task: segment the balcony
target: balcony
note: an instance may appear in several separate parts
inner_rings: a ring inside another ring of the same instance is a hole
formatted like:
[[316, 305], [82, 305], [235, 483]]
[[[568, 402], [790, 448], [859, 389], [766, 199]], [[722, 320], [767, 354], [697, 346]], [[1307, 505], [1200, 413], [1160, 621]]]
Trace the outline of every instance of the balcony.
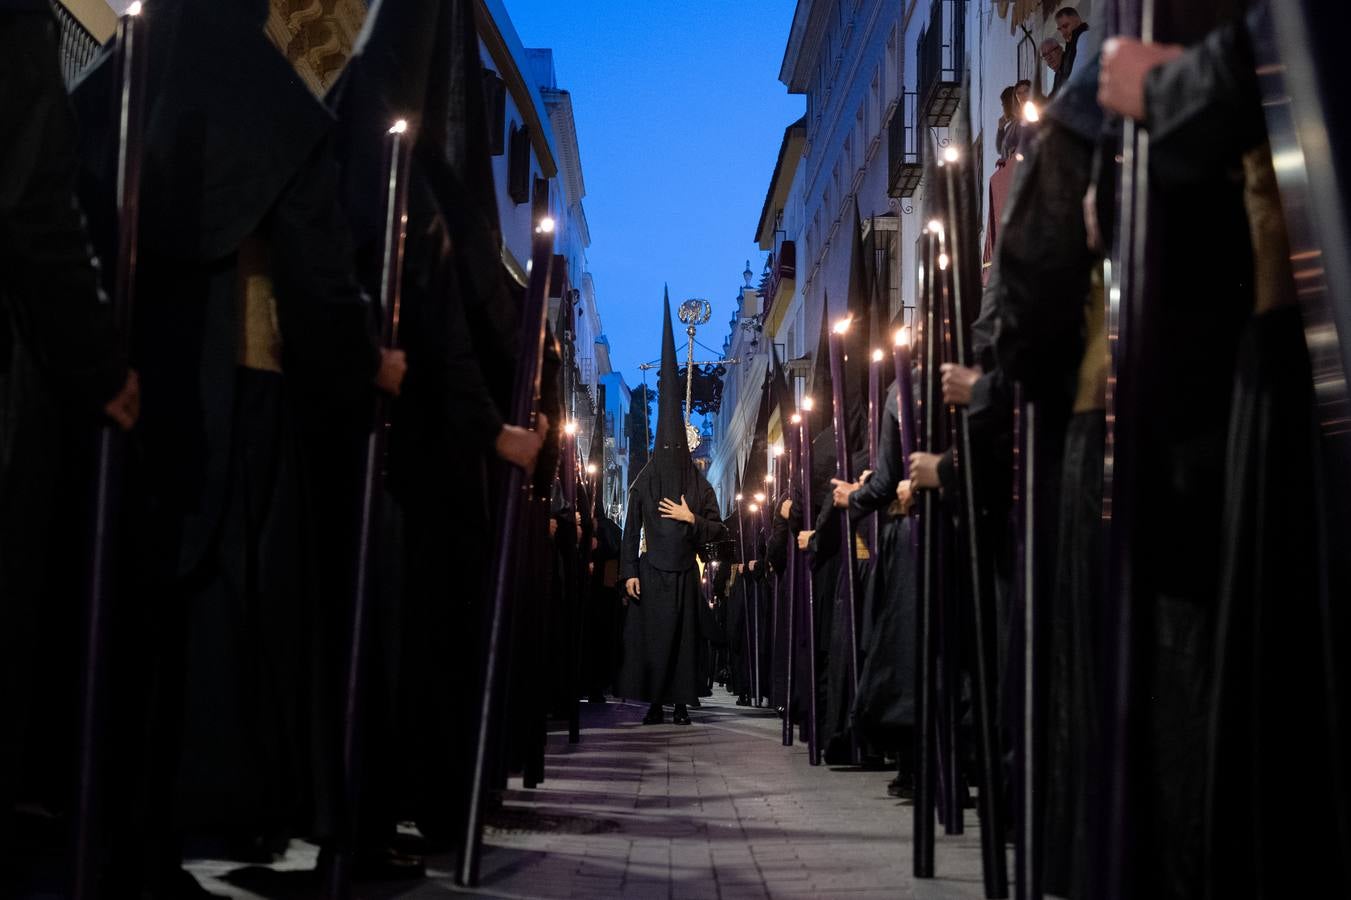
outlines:
[[63, 77], [68, 85], [72, 83], [94, 59], [100, 48], [100, 41], [61, 3], [54, 3], [52, 7], [58, 26], [60, 38], [60, 58]]
[[781, 285], [792, 282], [795, 278], [795, 268], [796, 254], [794, 240], [781, 240], [778, 247], [771, 257], [769, 278], [761, 295], [761, 315], [768, 316], [776, 300]]
[[889, 180], [888, 196], [904, 198], [913, 197], [923, 176], [922, 150], [923, 144], [917, 119], [917, 95], [913, 92], [903, 92], [900, 104], [893, 113], [888, 130]]
[[929, 127], [949, 127], [960, 101], [965, 53], [965, 0], [934, 0], [929, 22], [919, 37], [917, 52], [919, 109]]

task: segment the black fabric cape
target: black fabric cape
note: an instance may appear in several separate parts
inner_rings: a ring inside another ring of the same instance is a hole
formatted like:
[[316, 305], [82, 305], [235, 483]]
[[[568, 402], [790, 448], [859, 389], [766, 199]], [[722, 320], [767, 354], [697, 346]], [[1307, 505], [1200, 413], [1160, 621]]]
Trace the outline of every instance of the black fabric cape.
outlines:
[[[630, 490], [621, 561], [621, 579], [639, 578], [642, 596], [628, 599], [624, 627], [624, 644], [616, 691], [620, 697], [663, 703], [692, 703], [702, 691], [698, 678], [699, 606], [703, 602], [698, 568], [693, 559], [698, 547], [723, 539], [726, 534], [714, 490], [698, 472], [687, 501], [696, 518], [693, 525], [663, 520], [658, 531], [660, 490], [654, 477], [653, 462], [641, 472]], [[654, 560], [679, 558], [688, 554], [689, 564], [679, 569], [658, 568]], [[658, 558], [652, 552], [653, 541], [680, 541], [681, 548], [665, 547]], [[650, 549], [639, 556], [641, 533], [645, 533]]]
[[[147, 19], [148, 79], [138, 290], [131, 361], [141, 374], [143, 403], [129, 471], [127, 571], [136, 573], [126, 618], [117, 623], [117, 713], [126, 724], [117, 756], [124, 796], [111, 798], [110, 808], [132, 809], [134, 821], [115, 836], [121, 841], [159, 846], [157, 867], [177, 864], [165, 831], [178, 824], [217, 828], [278, 824], [284, 832], [322, 835], [332, 828], [336, 697], [331, 693], [336, 622], [321, 606], [305, 527], [316, 513], [308, 504], [330, 495], [322, 473], [336, 433], [357, 442], [368, 424], [377, 355], [368, 308], [352, 269], [350, 239], [336, 205], [337, 174], [324, 143], [332, 119], [262, 32], [263, 4], [164, 3]], [[87, 151], [87, 203], [105, 241], [112, 235], [112, 57], [104, 54], [75, 89]], [[274, 294], [283, 376], [239, 367], [243, 274], [269, 276]], [[209, 752], [217, 728], [234, 728], [243, 751], [231, 769], [197, 777], [179, 762]], [[234, 723], [185, 716], [189, 704], [204, 696], [233, 698]], [[255, 788], [246, 796], [225, 798], [211, 787], [232, 777]], [[240, 254], [248, 243], [262, 262], [244, 271]], [[287, 460], [299, 439], [306, 466]]]
[[915, 642], [913, 638], [917, 596], [915, 555], [910, 536], [910, 524], [905, 517], [889, 514], [903, 470], [900, 443], [896, 386], [887, 395], [880, 433], [877, 469], [850, 499], [851, 509], [883, 516], [879, 537], [879, 560], [872, 570], [865, 593], [868, 628], [867, 654], [861, 668], [859, 694], [855, 702], [854, 718], [866, 736], [882, 744], [896, 744], [896, 730], [914, 725]]
[[80, 578], [63, 548], [85, 547], [91, 440], [100, 408], [124, 383], [127, 363], [114, 338], [109, 306], [101, 302], [98, 274], [75, 190], [79, 170], [74, 122], [60, 71], [58, 30], [47, 3], [9, 0], [0, 7], [0, 117], [8, 124], [0, 138], [0, 719], [0, 857], [7, 861], [16, 846], [9, 831], [16, 793], [57, 808], [65, 805], [72, 768], [66, 711], [74, 709], [79, 629], [68, 624], [79, 620]]

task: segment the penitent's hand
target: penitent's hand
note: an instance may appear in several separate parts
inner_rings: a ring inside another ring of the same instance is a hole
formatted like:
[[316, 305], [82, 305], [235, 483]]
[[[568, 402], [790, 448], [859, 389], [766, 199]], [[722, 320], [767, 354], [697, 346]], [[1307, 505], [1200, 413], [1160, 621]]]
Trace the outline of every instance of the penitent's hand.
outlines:
[[117, 394], [104, 407], [104, 412], [122, 431], [130, 431], [135, 425], [139, 417], [140, 405], [139, 378], [136, 370], [129, 370], [123, 386]]
[[790, 519], [792, 514], [792, 499], [785, 499], [780, 506], [779, 513], [780, 517], [786, 520]]
[[1181, 45], [1144, 43], [1134, 39], [1115, 37], [1105, 41], [1102, 49], [1098, 97], [1099, 103], [1109, 112], [1143, 121], [1147, 113], [1145, 106], [1145, 81], [1150, 72], [1158, 66], [1176, 59], [1185, 51]]
[[527, 471], [533, 470], [543, 442], [543, 433], [529, 430], [513, 425], [504, 425], [496, 438], [495, 449], [498, 457]]
[[846, 482], [840, 479], [831, 478], [831, 482], [833, 486], [832, 499], [835, 508], [848, 508], [851, 495], [861, 487], [863, 479], [855, 483]]
[[804, 551], [808, 549], [809, 543], [814, 531], [810, 530], [802, 530], [797, 537], [797, 543], [798, 549]]
[[626, 594], [633, 599], [639, 599], [641, 592], [640, 580], [636, 577], [627, 579], [625, 586]]
[[659, 511], [663, 518], [671, 519], [689, 524], [694, 524], [695, 516], [687, 505], [685, 496], [681, 495], [679, 504], [664, 497], [659, 503]]
[[896, 494], [901, 506], [901, 511], [903, 515], [909, 515], [914, 502], [914, 494], [909, 480], [904, 480], [898, 483]]
[[941, 485], [938, 469], [940, 455], [918, 451], [911, 454], [910, 461], [911, 489], [938, 489]]
[[391, 396], [398, 396], [401, 390], [401, 386], [407, 371], [406, 355], [404, 351], [381, 349], [381, 358], [374, 381], [377, 387]]
[[952, 363], [945, 363], [941, 366], [942, 380], [942, 391], [944, 402], [956, 406], [968, 406], [972, 400], [973, 387], [979, 379], [982, 373], [980, 369], [960, 366]]

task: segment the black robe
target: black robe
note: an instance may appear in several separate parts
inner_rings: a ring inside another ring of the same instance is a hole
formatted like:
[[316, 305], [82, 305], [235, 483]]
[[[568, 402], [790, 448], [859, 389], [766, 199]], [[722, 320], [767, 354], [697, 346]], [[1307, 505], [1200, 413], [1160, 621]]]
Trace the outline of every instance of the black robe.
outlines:
[[0, 139], [0, 720], [0, 869], [15, 846], [9, 834], [11, 811], [21, 786], [24, 801], [55, 809], [65, 807], [73, 756], [71, 711], [76, 707], [80, 629], [72, 626], [82, 614], [84, 574], [60, 548], [85, 548], [92, 457], [88, 451], [101, 408], [125, 382], [127, 362], [114, 337], [110, 307], [101, 299], [98, 275], [75, 190], [78, 171], [75, 124], [61, 76], [58, 27], [47, 4], [10, 0], [0, 6], [0, 119], [8, 123]]
[[[142, 375], [143, 413], [129, 466], [127, 572], [134, 580], [114, 632], [120, 736], [116, 808], [132, 809], [135, 821], [116, 836], [129, 844], [172, 825], [324, 835], [332, 828], [336, 790], [336, 649], [343, 645], [342, 600], [325, 591], [316, 563], [314, 522], [332, 522], [349, 511], [330, 504], [351, 492], [329, 480], [334, 463], [362, 441], [373, 399], [371, 383], [378, 364], [369, 307], [355, 280], [349, 236], [336, 204], [337, 174], [324, 141], [332, 120], [261, 31], [265, 10], [257, 5], [225, 6], [180, 0], [148, 19], [148, 90], [137, 302], [133, 331], [133, 363]], [[105, 55], [77, 88], [88, 152], [90, 209], [111, 235], [111, 190], [116, 128], [109, 122], [113, 58]], [[279, 369], [253, 366], [243, 355], [241, 311], [246, 290], [273, 293]], [[155, 841], [157, 877], [176, 863], [177, 850], [163, 836]], [[238, 752], [217, 739], [228, 732]]]
[[607, 516], [597, 516], [595, 532], [597, 546], [592, 555], [592, 567], [584, 640], [586, 651], [584, 655], [584, 688], [589, 697], [599, 698], [605, 695], [614, 680], [615, 661], [618, 657], [620, 610], [620, 593], [623, 588], [619, 578], [619, 561], [622, 545], [622, 529]]
[[[642, 596], [628, 599], [624, 628], [624, 645], [616, 692], [621, 697], [655, 703], [690, 704], [701, 695], [698, 661], [703, 599], [696, 557], [697, 548], [724, 539], [727, 531], [722, 522], [715, 493], [704, 477], [691, 469], [693, 489], [685, 499], [696, 520], [691, 525], [661, 518], [658, 508], [660, 489], [652, 462], [639, 475], [631, 489], [624, 532], [621, 579], [639, 578]], [[646, 537], [646, 552], [640, 553], [640, 541]]]
[[899, 746], [898, 730], [914, 725], [915, 648], [914, 629], [917, 595], [915, 552], [911, 542], [911, 524], [906, 517], [890, 512], [904, 471], [901, 456], [896, 389], [893, 385], [887, 396], [880, 437], [877, 466], [869, 478], [850, 498], [850, 508], [883, 517], [879, 531], [878, 563], [874, 566], [865, 596], [870, 627], [865, 659], [861, 667], [859, 689], [854, 708], [854, 718], [863, 735], [881, 745]]

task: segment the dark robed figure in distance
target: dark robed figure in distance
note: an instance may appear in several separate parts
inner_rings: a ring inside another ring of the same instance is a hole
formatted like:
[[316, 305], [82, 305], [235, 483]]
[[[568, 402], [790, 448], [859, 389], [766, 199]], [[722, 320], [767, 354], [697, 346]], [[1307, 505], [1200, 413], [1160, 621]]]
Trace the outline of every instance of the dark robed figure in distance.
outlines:
[[674, 340], [668, 299], [664, 315], [658, 427], [653, 455], [631, 485], [620, 567], [627, 597], [623, 653], [616, 693], [624, 698], [647, 700], [652, 704], [644, 724], [656, 724], [662, 721], [662, 704], [674, 704], [674, 722], [688, 725], [687, 705], [696, 701], [700, 693], [698, 655], [700, 632], [698, 604], [702, 601], [696, 552], [704, 545], [723, 539], [726, 533], [712, 486], [694, 465], [689, 452], [679, 396]]

